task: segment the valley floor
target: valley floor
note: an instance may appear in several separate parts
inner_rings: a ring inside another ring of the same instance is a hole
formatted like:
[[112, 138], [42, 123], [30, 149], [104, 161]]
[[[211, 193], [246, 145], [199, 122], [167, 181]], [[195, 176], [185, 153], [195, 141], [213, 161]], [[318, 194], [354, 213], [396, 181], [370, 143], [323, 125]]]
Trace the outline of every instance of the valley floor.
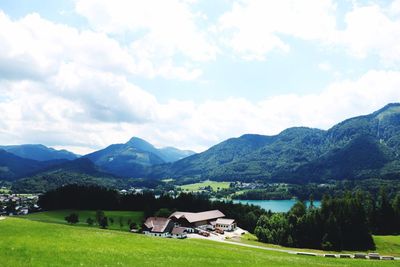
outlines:
[[398, 261], [380, 261], [337, 259], [301, 256], [278, 252], [261, 250], [261, 249], [205, 240], [189, 239], [183, 240], [156, 238], [148, 237], [143, 235], [126, 232], [83, 227], [33, 221], [20, 218], [8, 218], [0, 222], [0, 257], [2, 266], [151, 266], [296, 266], [398, 266]]

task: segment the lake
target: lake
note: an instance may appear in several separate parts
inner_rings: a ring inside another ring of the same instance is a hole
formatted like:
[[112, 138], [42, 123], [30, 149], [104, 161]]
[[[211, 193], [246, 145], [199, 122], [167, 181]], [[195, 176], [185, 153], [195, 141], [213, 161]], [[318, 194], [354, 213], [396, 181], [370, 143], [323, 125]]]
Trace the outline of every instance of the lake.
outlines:
[[[291, 207], [295, 204], [297, 200], [291, 199], [289, 200], [233, 200], [233, 203], [237, 203], [253, 205], [257, 205], [266, 210], [270, 210], [273, 212], [285, 212], [289, 211]], [[319, 202], [321, 201], [314, 201], [314, 206], [319, 207], [321, 203]], [[309, 201], [306, 201], [307, 206], [309, 205]]]

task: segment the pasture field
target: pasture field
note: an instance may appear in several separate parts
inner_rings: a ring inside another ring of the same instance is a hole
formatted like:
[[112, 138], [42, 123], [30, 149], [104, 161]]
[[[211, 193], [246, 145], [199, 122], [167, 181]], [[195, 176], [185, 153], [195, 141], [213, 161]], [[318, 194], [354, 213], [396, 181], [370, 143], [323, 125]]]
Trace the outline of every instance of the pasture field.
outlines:
[[220, 182], [207, 180], [199, 183], [197, 183], [189, 184], [180, 186], [180, 188], [184, 191], [192, 192], [196, 192], [201, 191], [201, 187], [202, 188], [209, 186], [211, 187], [213, 191], [218, 191], [218, 189], [225, 189], [229, 188], [230, 182]]
[[[95, 220], [96, 211], [80, 210], [59, 210], [55, 211], [50, 211], [34, 213], [19, 217], [31, 220], [50, 223], [67, 224], [64, 218], [73, 212], [77, 213], [79, 216], [79, 223], [75, 224], [78, 226], [84, 226], [89, 227], [86, 221], [89, 217]], [[139, 228], [142, 223], [144, 215], [142, 211], [104, 211], [105, 215], [109, 220], [108, 224], [108, 228], [112, 230], [122, 230], [127, 231], [129, 228], [128, 224], [128, 220], [136, 223]], [[110, 218], [112, 218], [114, 222], [111, 225]], [[120, 222], [120, 218], [122, 221], [122, 228]], [[91, 227], [98, 227], [96, 224]]]
[[373, 236], [377, 249], [377, 251], [383, 254], [391, 255], [400, 257], [400, 235], [395, 236], [391, 235], [387, 235], [389, 236]]
[[[400, 236], [373, 236], [374, 241], [376, 246], [376, 250], [372, 251], [362, 251], [362, 253], [376, 252], [382, 255], [387, 255], [399, 257], [400, 255]], [[243, 235], [240, 240], [237, 239], [233, 239], [229, 241], [242, 243], [252, 245], [262, 246], [264, 247], [282, 249], [286, 249], [305, 252], [318, 253], [324, 254], [329, 253], [339, 254], [341, 253], [350, 254], [354, 254], [354, 251], [343, 251], [339, 252], [331, 251], [325, 251], [313, 249], [306, 249], [285, 247], [277, 245], [263, 243], [258, 241], [256, 236], [252, 234], [248, 233]]]
[[285, 253], [260, 250], [262, 249], [244, 247], [218, 242], [196, 239], [190, 239], [182, 240], [148, 237], [141, 234], [134, 234], [127, 232], [107, 230], [85, 227], [77, 227], [59, 224], [39, 222], [20, 218], [8, 218], [0, 221], [0, 265], [17, 267], [22, 266], [186, 266], [305, 266], [398, 266], [398, 262], [390, 261], [379, 261], [344, 259], [332, 259], [328, 258], [292, 255]]
[[0, 194], [9, 194], [10, 193], [10, 189], [3, 187], [1, 188], [0, 189]]

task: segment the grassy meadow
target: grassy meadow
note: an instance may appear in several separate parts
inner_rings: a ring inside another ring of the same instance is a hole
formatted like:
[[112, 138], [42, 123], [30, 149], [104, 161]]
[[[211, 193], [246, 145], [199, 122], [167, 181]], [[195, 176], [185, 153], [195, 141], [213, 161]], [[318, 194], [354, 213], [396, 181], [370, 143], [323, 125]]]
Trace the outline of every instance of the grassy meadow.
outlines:
[[184, 191], [192, 192], [196, 192], [201, 191], [201, 187], [202, 188], [209, 186], [211, 187], [213, 191], [218, 191], [218, 189], [224, 189], [229, 188], [230, 182], [220, 182], [207, 180], [199, 183], [188, 184], [179, 187]]
[[[29, 214], [21, 217], [31, 220], [50, 223], [67, 224], [64, 218], [73, 212], [77, 213], [79, 216], [79, 222], [75, 225], [89, 227], [86, 221], [89, 217], [95, 220], [96, 211], [78, 210], [58, 210], [56, 211], [49, 211]], [[108, 225], [109, 224], [108, 228], [112, 230], [122, 230], [127, 231], [129, 228], [128, 224], [128, 220], [131, 220], [131, 222], [135, 222], [139, 228], [142, 223], [144, 215], [142, 211], [104, 211], [105, 214], [109, 219]], [[121, 217], [123, 225], [121, 227], [119, 222]], [[114, 219], [114, 221], [111, 225], [110, 218]], [[91, 227], [98, 227], [96, 224]]]
[[391, 255], [400, 257], [400, 235], [394, 236], [388, 235], [390, 236], [373, 236], [377, 249], [377, 251], [383, 254]]
[[[399, 257], [400, 255], [400, 236], [373, 236], [374, 241], [376, 246], [376, 250], [372, 251], [367, 252], [377, 252], [383, 255], [387, 255]], [[252, 234], [248, 233], [243, 235], [240, 240], [234, 239], [228, 241], [236, 242], [253, 245], [261, 246], [269, 248], [287, 249], [305, 252], [319, 253], [323, 254], [326, 253], [330, 253], [337, 254], [342, 253], [354, 254], [354, 251], [343, 251], [339, 252], [335, 251], [325, 251], [312, 249], [290, 248], [272, 244], [268, 244], [264, 243], [258, 241], [256, 236]], [[363, 253], [367, 253], [365, 250]]]
[[10, 193], [10, 189], [3, 187], [1, 188], [0, 189], [0, 194], [9, 194]]
[[278, 252], [267, 251], [259, 249], [243, 247], [211, 241], [195, 239], [178, 240], [149, 237], [139, 234], [134, 234], [127, 232], [104, 230], [96, 228], [80, 227], [35, 221], [19, 218], [9, 218], [0, 221], [0, 266], [24, 266], [220, 266], [367, 266], [398, 266], [398, 262], [389, 261], [383, 262], [365, 260], [343, 259], [332, 259], [319, 257], [301, 256]]

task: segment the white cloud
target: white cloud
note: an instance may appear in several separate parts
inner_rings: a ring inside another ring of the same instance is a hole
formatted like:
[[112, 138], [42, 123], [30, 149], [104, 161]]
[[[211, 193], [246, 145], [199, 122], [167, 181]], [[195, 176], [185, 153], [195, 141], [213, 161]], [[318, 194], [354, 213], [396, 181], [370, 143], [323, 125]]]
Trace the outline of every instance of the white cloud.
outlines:
[[37, 14], [30, 14], [18, 20], [13, 21], [0, 10], [0, 72], [3, 78], [12, 79], [26, 78], [31, 79], [41, 79], [55, 74], [62, 65], [72, 62], [79, 65], [125, 75], [137, 75], [151, 78], [159, 76], [169, 79], [176, 79], [189, 80], [198, 78], [201, 74], [201, 70], [187, 65], [178, 66], [174, 65], [169, 57], [158, 61], [154, 58], [143, 57], [143, 51], [134, 46], [124, 46], [104, 33], [87, 30], [78, 30], [72, 27], [51, 22], [42, 18]]
[[[229, 47], [237, 54], [246, 60], [265, 60], [268, 54], [275, 51], [287, 53], [290, 49], [292, 42], [288, 37], [312, 42], [327, 49], [338, 48], [345, 48], [351, 56], [362, 58], [372, 55], [378, 56], [385, 65], [398, 63], [400, 59], [400, 1], [394, 1], [388, 6], [383, 6], [376, 3], [370, 3], [366, 5], [354, 4], [350, 11], [337, 10], [334, 0], [290, 0], [274, 1], [252, 0], [234, 1], [230, 10], [221, 15], [219, 22], [219, 29], [222, 36], [222, 43]], [[340, 30], [337, 26], [340, 16], [340, 12], [344, 13], [344, 29]]]
[[307, 40], [320, 40], [329, 39], [332, 32], [336, 28], [335, 11], [335, 6], [331, 0], [288, 0], [274, 1], [252, 0], [245, 0], [241, 1], [237, 1], [232, 5], [232, 9], [224, 14], [220, 17], [219, 26], [220, 30], [225, 34], [224, 43], [229, 46], [236, 52], [246, 59], [264, 60], [266, 55], [270, 52], [277, 50], [278, 51], [288, 52], [290, 48], [289, 43], [285, 42], [282, 37], [286, 36], [292, 36]]
[[[33, 13], [15, 21], [0, 12], [0, 128], [0, 137], [3, 143], [39, 143], [72, 149], [81, 154], [113, 143], [124, 142], [133, 136], [142, 137], [159, 146], [166, 145], [201, 150], [224, 139], [246, 133], [275, 134], [290, 126], [305, 126], [327, 128], [346, 118], [371, 112], [390, 102], [400, 102], [400, 71], [369, 71], [359, 78], [332, 83], [319, 93], [306, 95], [292, 94], [275, 96], [255, 102], [242, 98], [230, 97], [224, 100], [199, 102], [171, 100], [162, 104], [152, 95], [132, 82], [132, 76], [139, 75], [152, 78], [158, 76], [177, 79], [195, 79], [203, 73], [197, 62], [214, 60], [218, 52], [208, 31], [200, 28], [197, 23], [204, 20], [202, 15], [193, 12], [189, 1], [157, 1], [158, 8], [154, 8], [154, 2], [85, 1], [77, 0], [77, 11], [90, 21], [91, 30], [79, 30], [70, 26], [53, 23]], [[390, 7], [392, 13], [377, 6], [355, 7], [346, 17], [346, 27], [340, 32], [335, 27], [335, 5], [328, 1], [248, 1], [237, 2], [230, 11], [220, 18], [217, 33], [223, 33], [222, 41], [236, 53], [248, 60], [263, 60], [270, 51], [289, 52], [290, 44], [285, 42], [285, 36], [293, 36], [304, 40], [317, 41], [326, 45], [339, 45], [348, 49], [349, 53], [359, 57], [375, 54], [387, 61], [395, 62], [400, 59], [398, 47], [399, 32], [395, 4]], [[126, 34], [133, 38], [127, 46], [118, 40]], [[321, 63], [319, 67], [326, 70], [332, 69], [328, 63]]]
[[[202, 73], [198, 68], [185, 66], [187, 62], [200, 62], [214, 60], [218, 50], [211, 40], [212, 39], [207, 29], [201, 29], [197, 24], [205, 22], [202, 14], [192, 12], [191, 7], [191, 1], [170, 0], [164, 1], [117, 0], [113, 1], [103, 0], [76, 0], [76, 11], [87, 19], [92, 28], [99, 31], [118, 36], [124, 39], [134, 39], [130, 43], [130, 48], [136, 59], [144, 68], [149, 67], [155, 69], [153, 76], [158, 74], [164, 77], [182, 77], [187, 80], [199, 77]], [[162, 65], [157, 72], [156, 64]]]
[[379, 56], [385, 64], [395, 63], [400, 61], [400, 17], [390, 17], [391, 10], [397, 10], [398, 7], [392, 5], [392, 9], [386, 9], [376, 4], [371, 5], [356, 7], [345, 16], [346, 28], [342, 31], [338, 31], [335, 38], [332, 42], [340, 45], [344, 45], [348, 50], [350, 54], [360, 58], [364, 58], [371, 54]]

